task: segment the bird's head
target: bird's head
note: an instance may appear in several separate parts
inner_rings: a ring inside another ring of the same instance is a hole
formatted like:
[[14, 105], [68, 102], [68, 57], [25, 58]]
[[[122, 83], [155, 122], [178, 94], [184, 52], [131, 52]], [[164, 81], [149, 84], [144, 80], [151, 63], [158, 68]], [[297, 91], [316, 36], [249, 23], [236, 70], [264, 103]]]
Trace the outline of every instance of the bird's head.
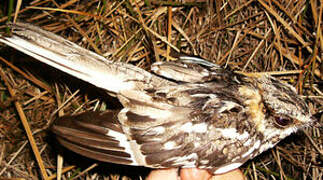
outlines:
[[243, 86], [239, 89], [239, 93], [247, 98], [245, 103], [248, 109], [249, 113], [258, 133], [263, 139], [262, 141], [263, 147], [260, 148], [260, 152], [274, 146], [277, 143], [282, 139], [299, 129], [304, 127], [311, 126], [315, 121], [312, 117], [308, 106], [302, 97], [298, 95], [294, 87], [288, 84], [279, 81], [273, 77], [264, 75], [256, 78], [255, 84], [256, 88], [251, 88]]

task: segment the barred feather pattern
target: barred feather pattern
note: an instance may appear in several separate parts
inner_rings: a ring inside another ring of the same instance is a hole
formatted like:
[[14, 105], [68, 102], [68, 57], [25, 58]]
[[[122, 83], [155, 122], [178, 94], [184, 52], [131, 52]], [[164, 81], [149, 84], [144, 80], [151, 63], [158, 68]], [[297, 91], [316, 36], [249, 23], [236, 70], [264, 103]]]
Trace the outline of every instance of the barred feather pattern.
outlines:
[[291, 85], [285, 84], [270, 76], [247, 76], [224, 69], [217, 65], [198, 57], [180, 55], [177, 61], [171, 62], [157, 62], [152, 65], [151, 73], [129, 64], [109, 61], [102, 57], [54, 34], [25, 23], [11, 24], [13, 35], [9, 37], [1, 35], [0, 41], [29, 55], [38, 60], [114, 94], [120, 101], [124, 108], [118, 111], [92, 112], [87, 112], [72, 116], [65, 116], [56, 120], [52, 127], [54, 133], [61, 144], [71, 150], [91, 158], [112, 163], [160, 168], [179, 167], [185, 168], [194, 167], [206, 169], [215, 174], [223, 173], [239, 167], [245, 162], [272, 147], [285, 137], [299, 129], [314, 123], [307, 105]]

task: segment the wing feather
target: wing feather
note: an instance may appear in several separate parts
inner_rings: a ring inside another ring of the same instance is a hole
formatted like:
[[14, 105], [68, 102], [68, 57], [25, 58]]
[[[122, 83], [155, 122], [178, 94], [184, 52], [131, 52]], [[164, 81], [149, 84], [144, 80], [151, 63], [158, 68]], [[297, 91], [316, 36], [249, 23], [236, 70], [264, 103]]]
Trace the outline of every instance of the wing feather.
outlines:
[[198, 83], [210, 81], [215, 79], [220, 75], [221, 75], [224, 70], [224, 69], [217, 65], [198, 57], [186, 56], [179, 56], [177, 61], [169, 62], [157, 62], [153, 64], [151, 68], [153, 72], [161, 76], [177, 81], [191, 83]]
[[100, 161], [112, 163], [128, 165], [136, 165], [129, 157], [131, 156], [128, 154], [121, 154], [113, 155], [115, 151], [114, 152], [108, 151], [104, 151], [90, 147], [86, 146], [83, 146], [74, 142], [75, 141], [69, 141], [63, 138], [58, 137], [57, 139], [61, 145], [62, 144], [65, 147], [72, 151], [80, 154], [86, 157], [88, 157]]
[[71, 150], [81, 154], [88, 157], [102, 161], [110, 162], [114, 163], [132, 165], [139, 165], [135, 157], [131, 148], [131, 143], [123, 133], [122, 129], [120, 127], [120, 123], [116, 120], [117, 116], [115, 115], [120, 111], [107, 111], [105, 112], [85, 112], [78, 115], [70, 116], [65, 116], [56, 120], [51, 129], [57, 136], [57, 138], [62, 145]]

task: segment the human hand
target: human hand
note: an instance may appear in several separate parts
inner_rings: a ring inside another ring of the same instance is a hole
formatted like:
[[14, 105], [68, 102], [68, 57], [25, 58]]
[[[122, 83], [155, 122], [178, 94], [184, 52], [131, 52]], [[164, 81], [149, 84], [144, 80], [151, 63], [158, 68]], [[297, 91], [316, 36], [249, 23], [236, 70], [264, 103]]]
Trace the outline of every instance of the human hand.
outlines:
[[179, 178], [182, 180], [208, 180], [212, 178], [212, 180], [233, 180], [231, 179], [238, 180], [244, 180], [245, 178], [242, 173], [239, 169], [233, 170], [229, 172], [223, 174], [217, 175], [212, 176], [207, 170], [204, 170], [196, 168], [184, 168], [180, 170], [180, 176], [178, 176], [178, 169], [176, 168], [172, 168], [168, 169], [163, 169], [153, 170], [146, 179], [147, 180], [178, 180]]

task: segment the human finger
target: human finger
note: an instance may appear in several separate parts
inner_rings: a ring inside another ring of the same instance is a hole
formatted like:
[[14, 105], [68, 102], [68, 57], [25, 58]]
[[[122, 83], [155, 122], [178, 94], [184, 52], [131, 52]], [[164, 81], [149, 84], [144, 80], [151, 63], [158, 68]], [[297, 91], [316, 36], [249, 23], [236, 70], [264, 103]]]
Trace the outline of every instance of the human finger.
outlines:
[[206, 170], [195, 168], [183, 168], [182, 170], [181, 168], [180, 174], [181, 180], [207, 180], [211, 178], [213, 176]]
[[171, 168], [167, 169], [160, 169], [152, 170], [146, 179], [147, 180], [178, 180], [178, 169], [176, 168]]

